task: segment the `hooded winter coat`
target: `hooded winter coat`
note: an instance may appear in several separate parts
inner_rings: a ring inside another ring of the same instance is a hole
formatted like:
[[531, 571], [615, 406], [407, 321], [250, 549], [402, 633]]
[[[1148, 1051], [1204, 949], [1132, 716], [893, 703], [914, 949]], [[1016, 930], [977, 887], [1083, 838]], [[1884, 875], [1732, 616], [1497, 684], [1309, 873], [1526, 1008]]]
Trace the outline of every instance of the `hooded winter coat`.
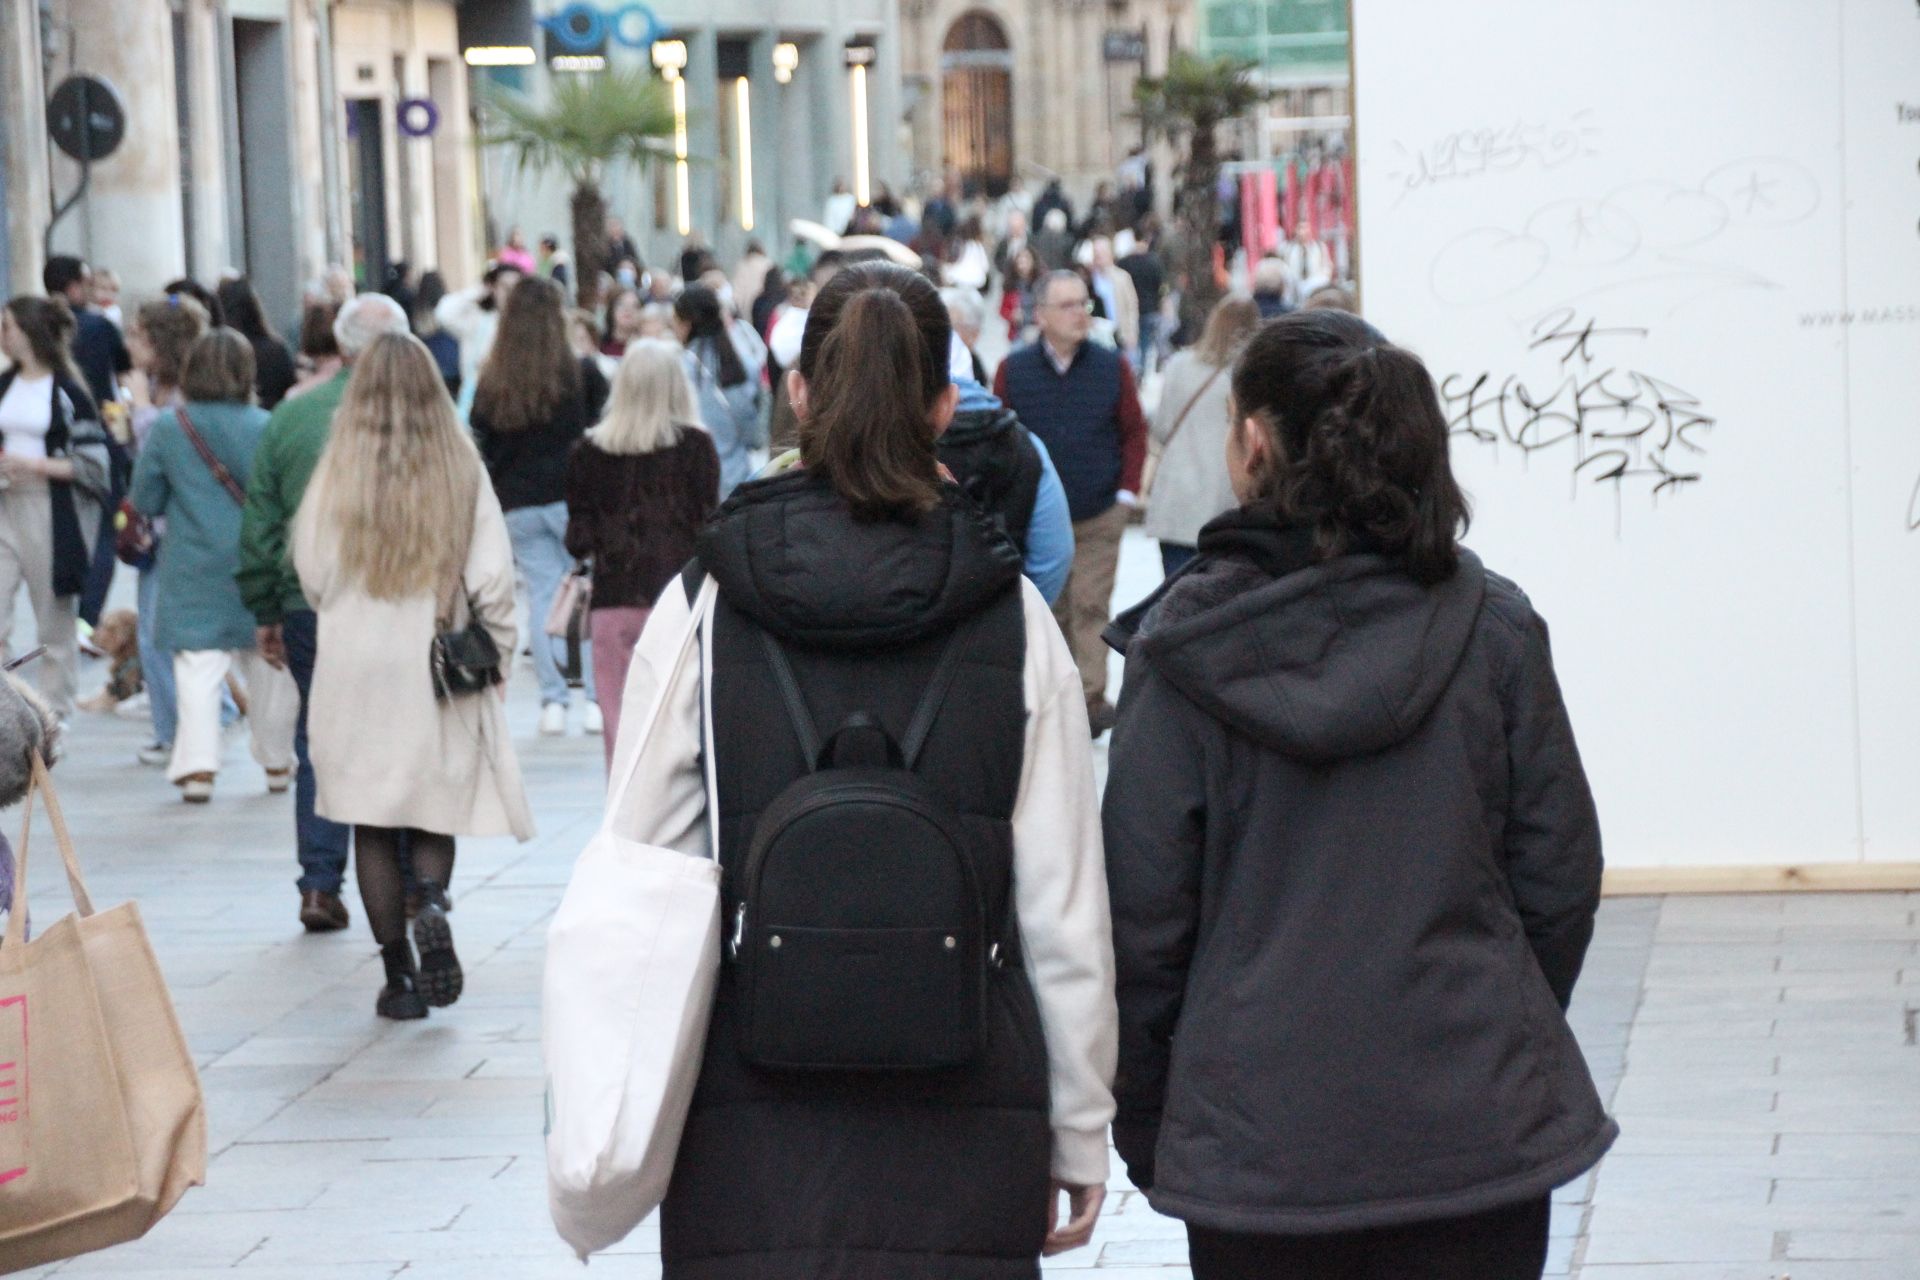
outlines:
[[1465, 550], [1451, 579], [1423, 587], [1385, 557], [1361, 553], [1315, 563], [1309, 536], [1240, 509], [1207, 526], [1195, 564], [1109, 632], [1128, 654], [1104, 808], [1122, 1023], [1116, 1146], [1157, 1210], [1215, 1230], [1268, 1235], [1317, 1234], [1465, 1216], [1545, 1195], [1595, 1164], [1616, 1137], [1564, 1015], [1591, 936], [1602, 874], [1598, 822], [1551, 663], [1545, 626], [1522, 592]]
[[[691, 619], [688, 592], [675, 582], [659, 598], [633, 658], [612, 772], [632, 779], [611, 822], [625, 836], [702, 855], [712, 852], [709, 822], [715, 812], [726, 911], [738, 904], [734, 870], [744, 863], [759, 814], [807, 768], [760, 642], [764, 631], [783, 646], [816, 725], [833, 726], [866, 711], [899, 739], [953, 630], [977, 620], [916, 772], [959, 815], [991, 920], [1014, 922], [1001, 935], [1018, 953], [990, 977], [987, 1048], [975, 1065], [930, 1073], [771, 1072], [750, 1066], [740, 1053], [734, 968], [723, 965], [702, 1069], [660, 1219], [667, 1280], [1037, 1280], [1050, 1176], [1075, 1186], [1104, 1182], [1114, 1033], [1109, 924], [1095, 810], [1090, 742], [1075, 668], [1045, 602], [1021, 576], [1017, 550], [957, 489], [947, 488], [940, 506], [915, 521], [858, 521], [828, 484], [800, 470], [741, 485], [700, 537], [698, 561], [721, 590], [702, 627], [702, 661], [662, 688]], [[656, 698], [664, 699], [660, 725], [643, 741], [635, 740]]]

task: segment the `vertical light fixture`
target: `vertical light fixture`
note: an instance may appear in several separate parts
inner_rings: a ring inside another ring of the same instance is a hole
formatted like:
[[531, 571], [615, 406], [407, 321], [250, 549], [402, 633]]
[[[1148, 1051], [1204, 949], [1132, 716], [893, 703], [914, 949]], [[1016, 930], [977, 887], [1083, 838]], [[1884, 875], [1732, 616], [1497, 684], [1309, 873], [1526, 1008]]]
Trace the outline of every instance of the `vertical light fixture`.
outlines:
[[692, 232], [686, 96], [686, 82], [684, 77], [676, 76], [673, 81], [673, 98], [675, 121], [676, 189], [677, 224], [679, 235], [686, 236]]
[[653, 63], [671, 83], [675, 130], [676, 225], [680, 235], [687, 236], [692, 230], [688, 149], [686, 84], [681, 72], [687, 64], [688, 55], [686, 44], [679, 40], [664, 40], [653, 43], [651, 54]]
[[772, 54], [776, 82], [783, 85], [790, 84], [799, 64], [799, 51], [796, 43], [789, 42], [780, 42], [775, 45]]
[[871, 204], [871, 179], [868, 132], [867, 83], [867, 67], [862, 61], [851, 66], [852, 139], [854, 159], [856, 202], [862, 208]]
[[735, 107], [739, 180], [739, 220], [743, 230], [752, 231], [755, 227], [749, 78], [742, 76], [735, 80]]

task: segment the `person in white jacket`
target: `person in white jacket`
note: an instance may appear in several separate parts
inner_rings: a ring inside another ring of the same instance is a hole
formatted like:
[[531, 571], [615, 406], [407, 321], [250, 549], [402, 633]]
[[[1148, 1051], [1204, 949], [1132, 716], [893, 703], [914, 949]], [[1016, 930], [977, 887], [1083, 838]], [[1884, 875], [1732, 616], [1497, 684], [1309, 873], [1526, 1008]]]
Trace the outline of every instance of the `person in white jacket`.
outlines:
[[500, 312], [513, 288], [525, 275], [518, 268], [497, 262], [486, 272], [480, 285], [448, 294], [435, 307], [434, 318], [439, 326], [453, 336], [459, 343], [462, 391], [460, 409], [469, 409], [479, 381], [479, 374], [493, 345]]
[[[814, 725], [854, 725], [908, 743], [929, 685], [944, 689], [921, 755], [906, 760], [926, 789], [960, 814], [998, 953], [988, 973], [985, 1046], [968, 1064], [929, 1072], [785, 1072], [752, 1065], [742, 1047], [738, 965], [723, 964], [699, 1081], [661, 1213], [664, 1276], [724, 1280], [898, 1280], [902, 1276], [1038, 1280], [1038, 1257], [1086, 1244], [1103, 1202], [1117, 1030], [1111, 936], [1089, 735], [1076, 666], [1012, 545], [942, 476], [933, 447], [957, 403], [948, 376], [949, 317], [930, 283], [900, 267], [873, 262], [849, 268], [820, 292], [789, 389], [801, 422], [797, 465], [744, 485], [700, 537], [696, 565], [657, 601], [630, 667], [612, 776], [632, 779], [609, 825], [620, 836], [698, 856], [719, 856], [726, 919], [733, 920], [758, 819], [780, 792], [809, 772], [802, 719], [776, 690], [784, 664]], [[701, 661], [674, 668], [689, 627], [700, 627]], [[933, 678], [952, 644], [951, 685]], [[658, 699], [661, 713], [649, 737], [638, 740]], [[710, 575], [718, 597], [696, 590]]]

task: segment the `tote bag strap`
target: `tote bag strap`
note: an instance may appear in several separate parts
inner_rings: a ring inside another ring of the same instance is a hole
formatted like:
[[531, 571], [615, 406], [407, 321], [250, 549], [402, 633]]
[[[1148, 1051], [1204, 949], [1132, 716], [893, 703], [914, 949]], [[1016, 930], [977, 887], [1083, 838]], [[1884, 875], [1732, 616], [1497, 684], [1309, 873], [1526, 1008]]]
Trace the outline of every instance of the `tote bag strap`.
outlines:
[[[693, 603], [691, 616], [673, 662], [655, 695], [625, 772], [617, 779], [608, 799], [603, 824], [610, 824], [623, 806], [628, 792], [640, 769], [640, 763], [665, 713], [665, 709], [673, 690], [706, 629], [703, 622], [717, 596], [718, 584], [712, 577], [707, 577]], [[710, 824], [717, 831], [712, 812], [714, 800], [710, 785], [703, 781], [703, 789], [707, 791]], [[704, 721], [707, 717], [702, 693], [702, 755], [710, 759], [712, 753], [705, 749]], [[713, 850], [716, 861], [718, 857], [717, 843]]]
[[69, 884], [78, 913], [83, 918], [95, 913], [58, 797], [40, 753], [36, 750], [32, 755], [32, 771], [23, 809], [24, 823], [16, 858], [14, 899], [5, 934], [5, 946], [10, 949], [24, 944], [27, 913], [27, 884], [29, 847], [35, 794], [44, 795], [49, 818], [64, 863]]

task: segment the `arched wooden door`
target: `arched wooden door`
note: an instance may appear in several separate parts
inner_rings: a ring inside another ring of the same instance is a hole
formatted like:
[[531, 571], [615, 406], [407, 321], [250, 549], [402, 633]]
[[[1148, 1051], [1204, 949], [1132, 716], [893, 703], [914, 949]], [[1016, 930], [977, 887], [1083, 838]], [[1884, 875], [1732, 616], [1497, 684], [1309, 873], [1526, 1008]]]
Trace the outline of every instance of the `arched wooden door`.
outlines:
[[1012, 56], [1005, 30], [994, 16], [980, 11], [969, 11], [956, 20], [944, 38], [942, 60], [944, 157], [947, 167], [958, 171], [966, 191], [1000, 195], [1007, 190], [1013, 175]]

